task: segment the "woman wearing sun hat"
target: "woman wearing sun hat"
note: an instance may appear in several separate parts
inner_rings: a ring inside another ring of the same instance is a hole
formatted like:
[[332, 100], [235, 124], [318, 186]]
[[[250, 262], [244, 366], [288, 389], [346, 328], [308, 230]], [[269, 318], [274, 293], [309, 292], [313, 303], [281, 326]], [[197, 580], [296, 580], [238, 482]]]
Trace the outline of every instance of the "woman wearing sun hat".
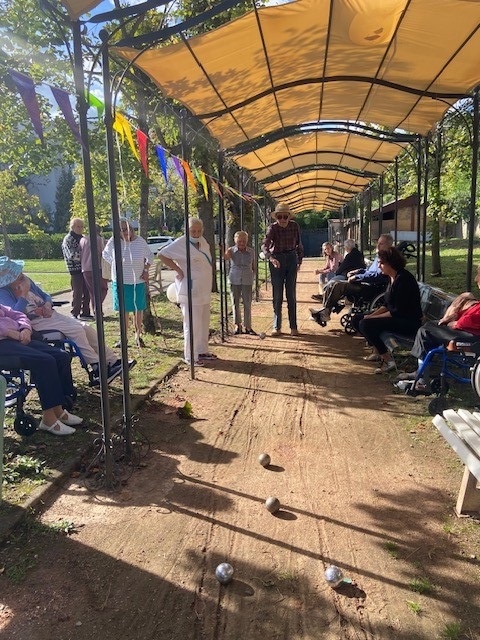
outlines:
[[262, 250], [269, 263], [273, 293], [273, 300], [274, 318], [272, 336], [281, 335], [282, 317], [283, 291], [285, 287], [290, 328], [293, 336], [299, 335], [297, 324], [296, 301], [296, 289], [297, 273], [302, 261], [304, 252], [300, 237], [300, 229], [298, 224], [291, 219], [291, 213], [288, 203], [279, 203], [275, 209], [274, 216], [276, 221], [267, 229], [266, 236], [262, 244]]

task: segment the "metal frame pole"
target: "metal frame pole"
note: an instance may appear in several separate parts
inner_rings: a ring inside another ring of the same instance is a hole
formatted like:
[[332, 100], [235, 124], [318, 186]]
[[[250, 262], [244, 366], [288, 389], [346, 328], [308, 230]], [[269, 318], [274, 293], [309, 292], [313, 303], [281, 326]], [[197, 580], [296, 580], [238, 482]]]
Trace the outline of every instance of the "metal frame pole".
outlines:
[[476, 215], [476, 202], [477, 182], [478, 166], [479, 144], [480, 115], [479, 102], [479, 87], [476, 87], [473, 94], [473, 128], [472, 151], [472, 163], [471, 186], [469, 226], [468, 224], [469, 234], [466, 281], [467, 285], [466, 290], [470, 291], [472, 286], [473, 264], [473, 250]]

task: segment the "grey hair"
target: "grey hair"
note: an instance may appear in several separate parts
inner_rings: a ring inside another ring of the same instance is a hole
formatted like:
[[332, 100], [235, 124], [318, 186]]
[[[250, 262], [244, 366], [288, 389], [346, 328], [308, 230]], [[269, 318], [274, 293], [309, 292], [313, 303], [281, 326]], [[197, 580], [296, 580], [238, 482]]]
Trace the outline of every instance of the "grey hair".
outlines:
[[390, 233], [382, 233], [379, 237], [379, 239], [382, 238], [387, 242], [388, 246], [393, 246], [394, 240]]
[[203, 226], [203, 222], [200, 218], [196, 217], [190, 217], [189, 220], [189, 229], [196, 225], [200, 226], [202, 229], [203, 231], [204, 224]]
[[344, 248], [350, 250], [354, 248], [356, 244], [355, 240], [351, 239], [353, 238], [349, 238], [345, 240], [344, 244]]

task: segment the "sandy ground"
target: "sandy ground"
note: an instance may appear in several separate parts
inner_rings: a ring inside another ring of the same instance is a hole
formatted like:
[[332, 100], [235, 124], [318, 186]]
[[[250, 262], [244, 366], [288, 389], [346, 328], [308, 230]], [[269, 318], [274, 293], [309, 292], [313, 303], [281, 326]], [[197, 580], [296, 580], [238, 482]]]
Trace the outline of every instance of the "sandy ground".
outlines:
[[[345, 335], [337, 318], [324, 329], [309, 320], [310, 294], [316, 291], [311, 269], [305, 266], [299, 274], [299, 337], [265, 338], [234, 336], [225, 345], [211, 345], [220, 359], [197, 371], [193, 382], [186, 367], [164, 385], [139, 415], [139, 426], [151, 441], [151, 450], [125, 486], [117, 493], [89, 493], [75, 477], [65, 484], [40, 517], [45, 527], [66, 520], [74, 523], [76, 532], [69, 536], [32, 535], [31, 548], [15, 548], [15, 539], [0, 554], [0, 566], [5, 568], [30, 553], [33, 566], [19, 586], [0, 575], [0, 629], [2, 640], [90, 640], [94, 638], [133, 640], [270, 640], [325, 639], [430, 640], [441, 637], [447, 623], [462, 623], [462, 638], [480, 638], [480, 564], [470, 546], [478, 533], [478, 523], [465, 520], [465, 536], [452, 535], [452, 510], [462, 473], [461, 466], [424, 414], [426, 401], [397, 395], [387, 378], [372, 375], [373, 365], [363, 361], [364, 341]], [[270, 290], [254, 308], [255, 328], [259, 331], [271, 328]], [[330, 563], [338, 566], [352, 582], [334, 590], [325, 582], [324, 571]], [[234, 568], [234, 580], [224, 587], [215, 579], [215, 566], [228, 561]], [[273, 516], [263, 505], [269, 495], [279, 498], [282, 508]], [[195, 417], [181, 420], [175, 410], [189, 400]], [[410, 589], [414, 579], [427, 581], [429, 592], [421, 594]], [[261, 452], [271, 455], [271, 465], [264, 469], [257, 461]]]

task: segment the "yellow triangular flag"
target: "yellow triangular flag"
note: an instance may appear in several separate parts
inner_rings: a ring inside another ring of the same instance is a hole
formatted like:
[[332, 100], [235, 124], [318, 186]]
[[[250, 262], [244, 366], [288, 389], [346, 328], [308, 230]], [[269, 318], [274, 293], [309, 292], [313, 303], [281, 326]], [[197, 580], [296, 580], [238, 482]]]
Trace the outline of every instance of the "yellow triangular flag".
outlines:
[[141, 160], [140, 159], [139, 153], [135, 145], [132, 133], [131, 126], [128, 120], [120, 113], [116, 112], [115, 115], [115, 119], [113, 125], [114, 129], [118, 131], [118, 126], [120, 126], [122, 130], [122, 143], [125, 135], [134, 155], [137, 160]]
[[202, 185], [204, 193], [205, 199], [208, 200], [208, 187], [205, 173], [204, 172], [200, 170], [199, 173], [200, 177], [200, 181]]

